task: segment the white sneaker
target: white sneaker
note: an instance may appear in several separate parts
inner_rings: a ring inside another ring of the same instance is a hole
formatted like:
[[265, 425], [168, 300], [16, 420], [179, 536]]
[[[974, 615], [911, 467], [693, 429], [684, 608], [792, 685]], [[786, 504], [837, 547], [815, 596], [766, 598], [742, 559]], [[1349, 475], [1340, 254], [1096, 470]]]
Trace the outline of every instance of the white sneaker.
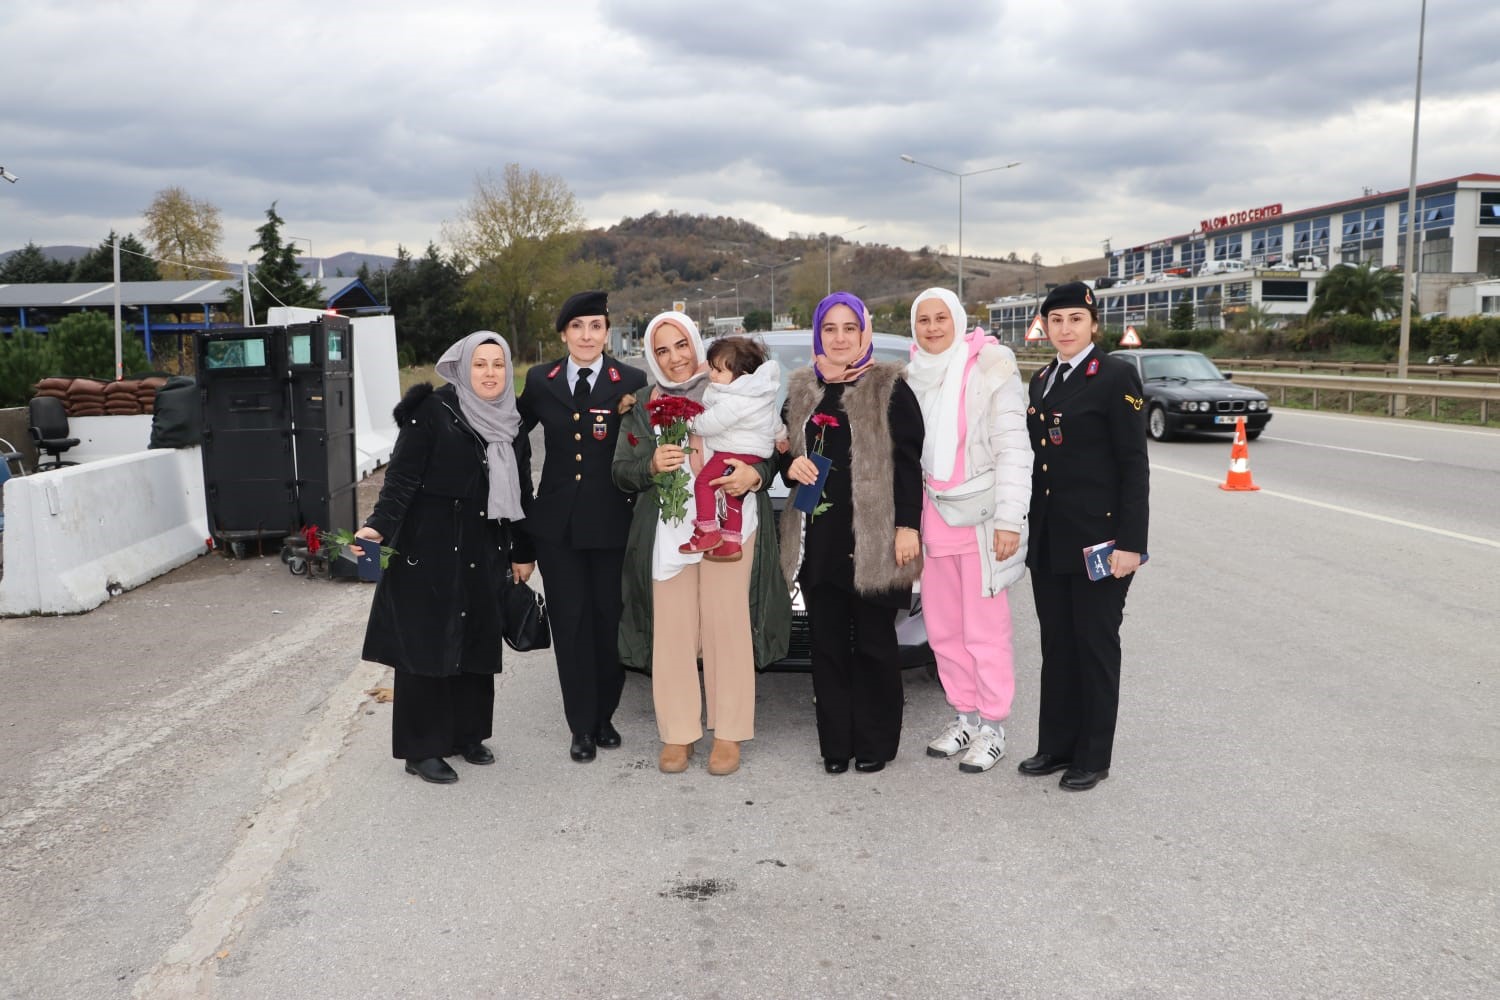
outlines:
[[959, 765], [960, 771], [967, 773], [981, 773], [990, 769], [1005, 755], [1005, 738], [1003, 728], [995, 729], [988, 726], [981, 726]]
[[928, 744], [927, 753], [931, 757], [950, 758], [968, 748], [977, 734], [978, 730], [970, 726], [962, 716], [957, 716], [942, 734]]

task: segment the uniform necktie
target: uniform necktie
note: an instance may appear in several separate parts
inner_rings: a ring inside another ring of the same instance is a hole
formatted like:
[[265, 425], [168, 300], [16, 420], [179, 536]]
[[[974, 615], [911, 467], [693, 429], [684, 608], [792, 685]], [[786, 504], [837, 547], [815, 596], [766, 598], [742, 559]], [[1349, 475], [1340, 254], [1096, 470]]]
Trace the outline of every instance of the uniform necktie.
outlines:
[[1049, 379], [1048, 383], [1044, 390], [1044, 397], [1050, 393], [1058, 382], [1062, 381], [1066, 373], [1072, 368], [1071, 363], [1065, 362], [1059, 364]]
[[575, 404], [580, 409], [586, 405], [590, 393], [589, 380], [593, 370], [584, 368], [579, 371], [573, 392]]

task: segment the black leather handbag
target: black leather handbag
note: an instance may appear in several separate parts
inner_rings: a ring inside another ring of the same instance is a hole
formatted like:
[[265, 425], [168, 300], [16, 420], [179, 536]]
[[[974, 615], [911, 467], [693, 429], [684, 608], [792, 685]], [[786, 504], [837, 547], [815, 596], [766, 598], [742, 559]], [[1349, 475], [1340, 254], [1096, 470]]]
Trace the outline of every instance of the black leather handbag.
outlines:
[[507, 645], [519, 652], [548, 649], [551, 643], [550, 629], [544, 597], [530, 588], [526, 583], [512, 579], [506, 586], [501, 600], [503, 620], [502, 635]]

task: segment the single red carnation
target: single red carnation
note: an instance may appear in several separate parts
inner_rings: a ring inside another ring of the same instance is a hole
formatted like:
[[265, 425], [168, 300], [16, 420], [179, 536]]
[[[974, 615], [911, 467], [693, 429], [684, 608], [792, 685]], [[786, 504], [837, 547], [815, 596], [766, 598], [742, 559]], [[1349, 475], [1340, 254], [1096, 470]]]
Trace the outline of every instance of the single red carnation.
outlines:
[[811, 418], [811, 422], [816, 426], [821, 428], [841, 426], [838, 419], [833, 415], [821, 413], [815, 413]]
[[627, 438], [629, 445], [633, 447], [639, 444], [637, 437], [633, 433], [627, 432]]
[[301, 533], [305, 540], [310, 555], [315, 555], [319, 552], [321, 545], [320, 534], [318, 526], [314, 525], [305, 526]]

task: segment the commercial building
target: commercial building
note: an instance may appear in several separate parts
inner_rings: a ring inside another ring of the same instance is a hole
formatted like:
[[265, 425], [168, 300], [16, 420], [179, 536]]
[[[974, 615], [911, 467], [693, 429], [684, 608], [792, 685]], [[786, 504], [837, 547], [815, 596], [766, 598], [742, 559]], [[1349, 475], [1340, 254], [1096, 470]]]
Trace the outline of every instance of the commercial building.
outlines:
[[[1189, 302], [1197, 327], [1223, 327], [1234, 313], [1253, 305], [1287, 315], [1305, 314], [1311, 307], [1316, 283], [1328, 266], [1342, 264], [1404, 268], [1408, 191], [1399, 189], [1287, 213], [1279, 203], [1208, 217], [1187, 233], [1108, 253], [1109, 273], [1094, 280], [1103, 325], [1114, 328], [1150, 322], [1166, 324], [1174, 310]], [[1500, 276], [1500, 174], [1475, 173], [1418, 186], [1416, 205], [1417, 297], [1421, 313], [1448, 312], [1450, 289]], [[1035, 295], [1016, 295], [989, 304], [990, 328], [1006, 341], [1021, 340], [1040, 303]], [[1476, 297], [1461, 292], [1456, 303], [1463, 307]]]

